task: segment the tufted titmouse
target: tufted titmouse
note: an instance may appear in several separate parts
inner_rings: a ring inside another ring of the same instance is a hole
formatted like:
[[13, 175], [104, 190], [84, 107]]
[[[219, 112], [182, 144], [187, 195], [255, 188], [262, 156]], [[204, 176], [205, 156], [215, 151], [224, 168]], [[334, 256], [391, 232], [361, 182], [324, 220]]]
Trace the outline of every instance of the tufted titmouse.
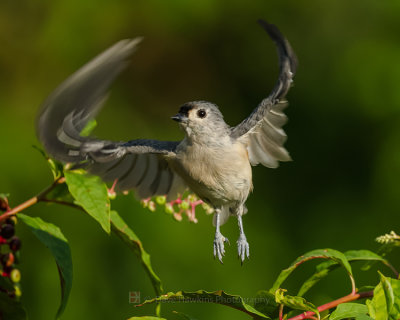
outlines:
[[246, 211], [245, 202], [252, 188], [252, 171], [251, 167], [260, 163], [267, 167], [276, 168], [279, 161], [289, 161], [290, 157], [283, 145], [287, 137], [282, 128], [287, 119], [282, 110], [288, 105], [284, 98], [291, 85], [297, 64], [297, 59], [290, 45], [275, 25], [260, 20], [259, 22], [276, 44], [279, 56], [280, 70], [279, 78], [270, 95], [261, 102], [251, 115], [235, 127], [228, 126], [224, 121], [221, 113], [215, 104], [204, 101], [186, 102], [172, 119], [178, 122], [185, 133], [184, 140], [174, 142], [142, 139], [125, 142], [116, 142], [81, 136], [81, 132], [88, 122], [96, 116], [106, 99], [108, 89], [115, 78], [127, 65], [129, 58], [136, 48], [141, 39], [122, 40], [92, 60], [64, 81], [45, 101], [37, 122], [38, 137], [48, 153], [56, 159], [64, 162], [83, 163], [89, 172], [100, 176], [106, 181], [113, 181], [117, 179], [117, 186], [119, 190], [135, 189], [140, 199], [156, 195], [166, 195], [171, 200], [188, 188], [215, 209], [214, 222], [216, 229], [214, 244], [214, 256], [221, 261], [225, 252], [223, 244], [229, 240], [220, 233], [220, 226], [226, 222], [230, 215], [235, 215], [238, 220], [240, 234], [237, 242], [239, 259], [243, 262], [245, 257], [249, 257], [249, 246], [243, 229], [242, 216]]

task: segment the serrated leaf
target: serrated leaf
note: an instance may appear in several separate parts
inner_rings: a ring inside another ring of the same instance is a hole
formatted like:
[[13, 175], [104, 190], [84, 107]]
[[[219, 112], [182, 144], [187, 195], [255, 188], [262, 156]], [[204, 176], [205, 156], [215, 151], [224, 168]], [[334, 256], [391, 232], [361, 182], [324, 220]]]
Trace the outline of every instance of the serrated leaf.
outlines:
[[329, 259], [337, 263], [338, 263], [344, 267], [352, 280], [352, 270], [350, 265], [345, 255], [339, 251], [332, 249], [318, 249], [309, 252], [299, 257], [286, 269], [282, 270], [280, 274], [270, 290], [271, 293], [275, 293], [276, 291], [292, 272], [301, 264], [307, 261], [318, 258]]
[[86, 174], [79, 170], [71, 171], [65, 170], [64, 174], [68, 188], [76, 203], [83, 207], [86, 212], [98, 222], [107, 233], [110, 233], [110, 202], [108, 196], [107, 187], [103, 181], [99, 177]]
[[228, 294], [221, 290], [213, 292], [208, 292], [203, 290], [199, 290], [195, 292], [190, 292], [180, 291], [175, 293], [171, 292], [156, 298], [149, 300], [147, 300], [139, 306], [151, 303], [170, 301], [191, 302], [202, 302], [215, 303], [227, 306], [239, 310], [248, 314], [254, 318], [270, 319], [268, 316], [263, 314], [244, 302], [243, 298], [237, 295], [232, 295]]
[[[340, 266], [337, 262], [333, 260], [329, 260], [321, 263], [316, 266], [316, 271], [310, 278], [305, 281], [299, 290], [297, 296], [303, 296], [308, 290], [322, 279], [326, 277], [329, 273]], [[387, 261], [380, 256], [373, 252], [368, 250], [350, 250], [343, 253], [349, 262], [362, 261], [380, 261], [386, 265], [388, 265]]]
[[351, 318], [360, 319], [363, 317], [363, 319], [371, 319], [371, 318], [367, 316], [368, 311], [368, 307], [367, 306], [363, 304], [353, 303], [342, 303], [344, 304], [339, 304], [335, 311], [330, 315], [329, 320], [338, 320]]
[[275, 293], [275, 299], [276, 303], [281, 304], [292, 309], [304, 311], [311, 311], [318, 315], [318, 319], [319, 317], [319, 312], [316, 306], [313, 304], [307, 301], [303, 298], [298, 296], [293, 296], [287, 295], [285, 294], [286, 290], [284, 289], [278, 289]]
[[56, 262], [60, 276], [61, 286], [61, 303], [57, 312], [56, 318], [60, 317], [64, 310], [68, 301], [69, 296], [72, 285], [73, 272], [72, 265], [72, 261], [70, 249], [68, 242], [58, 227], [50, 223], [44, 221], [40, 218], [36, 217], [31, 217], [21, 213], [18, 214], [18, 219], [28, 226], [33, 233], [51, 252]]
[[400, 280], [388, 278], [380, 274], [380, 282], [374, 290], [374, 295], [372, 299], [367, 301], [368, 309], [371, 317], [376, 320], [396, 320], [400, 318]]
[[22, 305], [20, 301], [18, 301], [14, 298], [9, 297], [8, 294], [0, 291], [0, 306], [1, 316], [0, 314], [1, 319], [8, 320], [23, 320], [27, 319], [26, 311], [25, 310]]
[[155, 273], [152, 268], [150, 260], [150, 256], [144, 249], [142, 244], [140, 240], [136, 235], [131, 229], [119, 215], [116, 211], [111, 211], [111, 224], [113, 232], [124, 242], [128, 245], [128, 246], [138, 257], [141, 261], [146, 271], [149, 276], [157, 296], [161, 295], [163, 291], [161, 281], [159, 277]]

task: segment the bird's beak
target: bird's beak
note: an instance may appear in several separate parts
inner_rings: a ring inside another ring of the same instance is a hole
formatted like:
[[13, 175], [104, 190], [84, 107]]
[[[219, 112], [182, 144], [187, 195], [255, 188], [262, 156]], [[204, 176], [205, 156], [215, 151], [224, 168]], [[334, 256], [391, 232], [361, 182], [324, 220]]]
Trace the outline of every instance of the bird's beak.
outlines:
[[184, 115], [183, 115], [180, 113], [177, 114], [170, 118], [173, 120], [181, 123], [182, 122], [186, 122], [188, 118]]

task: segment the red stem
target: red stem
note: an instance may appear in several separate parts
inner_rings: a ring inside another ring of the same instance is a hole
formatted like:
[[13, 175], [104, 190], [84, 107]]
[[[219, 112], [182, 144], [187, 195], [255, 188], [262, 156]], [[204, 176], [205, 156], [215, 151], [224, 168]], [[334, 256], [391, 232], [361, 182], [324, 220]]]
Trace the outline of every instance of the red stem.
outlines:
[[33, 205], [38, 202], [38, 197], [36, 196], [26, 201], [10, 210], [6, 212], [0, 216], [0, 223], [1, 223], [11, 216]]
[[0, 224], [4, 221], [11, 216], [16, 214], [40, 201], [44, 201], [45, 199], [45, 195], [48, 193], [57, 185], [65, 182], [65, 178], [61, 177], [53, 182], [50, 186], [37, 195], [17, 206], [5, 212], [4, 214], [0, 215]]
[[[352, 293], [348, 295], [320, 306], [317, 308], [319, 312], [333, 308], [343, 303], [349, 302], [360, 299], [373, 296], [373, 291], [369, 291], [365, 292], [357, 293], [354, 294]], [[316, 314], [312, 311], [308, 311], [296, 316], [289, 319], [287, 320], [296, 320], [311, 319], [309, 318], [313, 316]]]
[[283, 320], [283, 309], [284, 305], [282, 303], [279, 308], [279, 320]]
[[111, 188], [107, 190], [109, 191], [107, 192], [114, 193], [115, 192], [115, 188], [118, 181], [118, 179], [115, 179], [113, 183]]

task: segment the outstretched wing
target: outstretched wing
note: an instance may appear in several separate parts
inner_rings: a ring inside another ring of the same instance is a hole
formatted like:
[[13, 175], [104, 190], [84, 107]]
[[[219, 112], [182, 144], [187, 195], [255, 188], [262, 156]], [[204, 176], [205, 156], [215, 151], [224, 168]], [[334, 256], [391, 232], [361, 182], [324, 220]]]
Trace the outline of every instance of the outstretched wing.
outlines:
[[287, 151], [283, 146], [287, 136], [281, 127], [286, 123], [287, 118], [283, 111], [287, 106], [287, 102], [285, 97], [291, 85], [297, 66], [297, 58], [289, 43], [275, 25], [259, 20], [259, 22], [276, 44], [279, 57], [280, 71], [278, 80], [270, 95], [261, 102], [251, 115], [235, 127], [232, 127], [231, 136], [247, 146], [250, 161], [252, 165], [256, 165], [260, 163], [264, 166], [274, 168], [278, 166], [278, 161], [290, 161], [291, 159]]
[[106, 181], [113, 181], [117, 179], [117, 189], [122, 191], [126, 190], [135, 189], [139, 198], [143, 199], [156, 195], [167, 195], [169, 200], [176, 199], [178, 193], [182, 193], [187, 188], [182, 179], [170, 168], [167, 158], [175, 156], [175, 151], [179, 142], [162, 141], [142, 139], [127, 142], [111, 142], [98, 140], [86, 141], [81, 144], [79, 152], [88, 159], [88, 171], [92, 173], [100, 176]]
[[180, 142], [174, 142], [150, 140], [133, 140], [129, 142], [114, 142], [81, 136], [81, 132], [88, 122], [95, 117], [106, 100], [108, 90], [112, 82], [128, 64], [128, 60], [136, 48], [141, 39], [137, 38], [132, 40], [123, 40], [108, 49], [92, 60], [68, 78], [50, 95], [44, 103], [37, 122], [37, 131], [39, 139], [48, 153], [56, 159], [64, 162], [81, 163], [92, 173], [100, 176], [106, 181], [113, 181], [118, 178], [117, 187], [121, 190], [135, 189], [140, 198], [145, 198], [155, 195], [167, 195], [174, 197], [185, 189], [185, 185], [180, 177], [170, 169], [167, 158], [174, 156], [176, 147]]

